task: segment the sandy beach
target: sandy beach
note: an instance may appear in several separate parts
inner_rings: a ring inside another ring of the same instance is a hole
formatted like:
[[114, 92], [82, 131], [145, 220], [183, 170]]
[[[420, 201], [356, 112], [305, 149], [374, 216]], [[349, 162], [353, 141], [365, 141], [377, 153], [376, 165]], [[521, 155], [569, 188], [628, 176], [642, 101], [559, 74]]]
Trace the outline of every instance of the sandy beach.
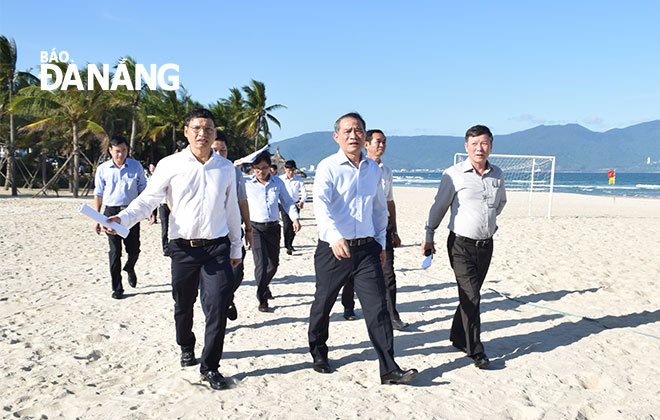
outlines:
[[[380, 386], [377, 357], [368, 339], [359, 304], [357, 321], [345, 321], [338, 301], [331, 317], [329, 360], [335, 372], [326, 376], [313, 372], [307, 345], [308, 315], [314, 291], [313, 255], [317, 237], [311, 202], [302, 212], [302, 230], [294, 242], [297, 252], [290, 256], [281, 251], [279, 271], [270, 287], [274, 295], [271, 313], [258, 313], [251, 253], [246, 258], [246, 277], [236, 296], [239, 320], [229, 321], [220, 372], [232, 382], [232, 390], [214, 391], [200, 381], [198, 367], [181, 368], [175, 338], [168, 258], [161, 254], [159, 225], [142, 224], [137, 288], [131, 289], [124, 278], [127, 297], [120, 301], [111, 299], [106, 236], [94, 234], [92, 222], [74, 211], [80, 203], [92, 204], [91, 198], [11, 198], [3, 188], [0, 195], [0, 365], [2, 418], [67, 419], [258, 419], [581, 419], [660, 419], [660, 250], [660, 200], [555, 194], [552, 219], [527, 216], [527, 194], [509, 193], [509, 202], [500, 218], [492, 264], [482, 292], [482, 338], [492, 366], [481, 371], [448, 343], [449, 328], [457, 302], [455, 281], [446, 256], [446, 218], [435, 239], [438, 252], [430, 269], [422, 271], [419, 245], [435, 189], [396, 187], [395, 191], [400, 235], [405, 246], [395, 251], [399, 313], [411, 326], [395, 333], [395, 354], [400, 367], [420, 369], [420, 375], [407, 386]], [[204, 317], [198, 302], [196, 312], [197, 356], [202, 352]]]

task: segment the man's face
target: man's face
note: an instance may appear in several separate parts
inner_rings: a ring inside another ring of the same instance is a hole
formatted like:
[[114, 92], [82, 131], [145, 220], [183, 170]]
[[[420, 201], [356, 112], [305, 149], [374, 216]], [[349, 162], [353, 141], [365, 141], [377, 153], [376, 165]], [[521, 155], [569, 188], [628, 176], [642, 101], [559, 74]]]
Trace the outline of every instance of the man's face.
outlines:
[[367, 151], [367, 155], [370, 157], [380, 159], [386, 150], [386, 137], [382, 134], [378, 133], [374, 133], [372, 136], [371, 141], [365, 143], [365, 147]]
[[189, 121], [189, 125], [184, 127], [184, 134], [188, 141], [192, 150], [196, 155], [199, 154], [206, 156], [210, 155], [212, 142], [215, 140], [216, 130], [213, 121], [207, 118], [194, 118]]
[[212, 147], [216, 152], [217, 153], [224, 158], [227, 158], [228, 154], [228, 151], [226, 143], [224, 141], [216, 140], [212, 143]]
[[128, 147], [124, 142], [118, 145], [114, 145], [109, 148], [109, 152], [115, 165], [119, 166], [123, 166], [127, 157], [128, 151]]
[[287, 177], [287, 178], [292, 179], [295, 173], [295, 168], [285, 168], [285, 173]]
[[270, 167], [270, 173], [273, 175], [277, 175], [277, 173], [278, 173], [276, 168]]
[[263, 182], [267, 182], [270, 176], [270, 165], [263, 161], [260, 162], [256, 164], [252, 164], [252, 168], [254, 171], [255, 175], [258, 180]]
[[492, 139], [486, 134], [474, 137], [469, 137], [465, 143], [465, 149], [473, 166], [478, 166], [485, 165], [488, 158], [492, 150]]
[[333, 137], [340, 147], [343, 152], [348, 155], [354, 155], [359, 154], [364, 146], [365, 132], [364, 127], [360, 121], [354, 118], [346, 117], [341, 120], [339, 124], [339, 131], [333, 134]]

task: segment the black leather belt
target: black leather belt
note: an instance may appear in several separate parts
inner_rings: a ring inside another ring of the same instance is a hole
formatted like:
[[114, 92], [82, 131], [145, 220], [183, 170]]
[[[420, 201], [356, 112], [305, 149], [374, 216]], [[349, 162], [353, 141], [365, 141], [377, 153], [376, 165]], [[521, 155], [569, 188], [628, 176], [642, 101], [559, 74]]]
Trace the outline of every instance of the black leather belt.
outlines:
[[251, 221], [251, 224], [254, 225], [261, 227], [271, 227], [277, 225], [279, 225], [279, 221], [263, 222], [257, 222]]
[[191, 247], [193, 248], [206, 246], [218, 243], [225, 239], [225, 237], [221, 237], [213, 239], [183, 239], [179, 238], [172, 240], [181, 245]]
[[463, 242], [473, 245], [477, 247], [484, 247], [492, 243], [492, 238], [489, 238], [481, 240], [477, 240], [465, 237], [459, 235], [454, 233], [454, 236], [458, 239], [459, 239]]
[[365, 238], [359, 238], [347, 240], [348, 245], [351, 246], [361, 246], [371, 242], [375, 240], [373, 237], [367, 237]]

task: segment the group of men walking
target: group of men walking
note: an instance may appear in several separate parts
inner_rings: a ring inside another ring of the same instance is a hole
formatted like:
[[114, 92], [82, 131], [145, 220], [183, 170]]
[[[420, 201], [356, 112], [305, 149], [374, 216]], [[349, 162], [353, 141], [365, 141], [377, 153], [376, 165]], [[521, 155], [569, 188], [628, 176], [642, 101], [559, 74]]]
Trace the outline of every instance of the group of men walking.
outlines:
[[[294, 253], [293, 238], [300, 229], [299, 212], [307, 198], [304, 184], [295, 174], [295, 163], [288, 161], [282, 178], [272, 174], [270, 156], [267, 152], [258, 155], [252, 163], [253, 175], [246, 177], [228, 160], [226, 139], [217, 131], [212, 113], [205, 109], [195, 109], [185, 118], [184, 131], [189, 147], [160, 161], [148, 183], [133, 170], [135, 160], [127, 159], [126, 142], [119, 139], [110, 142], [111, 160], [100, 166], [96, 175], [95, 203], [98, 211], [106, 203], [105, 216], [131, 229], [131, 235], [124, 240], [129, 259], [124, 268], [133, 287], [138, 283], [134, 268], [139, 250], [139, 222], [164, 200], [170, 209], [168, 253], [171, 258], [171, 267], [176, 339], [181, 349], [181, 366], [196, 365], [195, 349], [196, 338], [192, 331], [193, 307], [199, 291], [206, 322], [204, 346], [200, 360], [201, 377], [215, 389], [225, 389], [229, 385], [218, 370], [222, 352], [227, 319], [237, 319], [237, 310], [232, 298], [243, 277], [242, 262], [246, 254], [241, 235], [253, 253], [259, 312], [267, 312], [272, 295], [269, 286], [279, 263], [280, 237], [280, 216], [284, 225], [284, 243], [288, 254]], [[418, 375], [417, 369], [401, 369], [394, 360], [393, 330], [407, 327], [396, 310], [396, 282], [393, 267], [393, 248], [400, 246], [392, 188], [392, 173], [380, 160], [386, 149], [386, 135], [380, 130], [366, 131], [365, 121], [358, 113], [348, 113], [335, 121], [333, 137], [340, 150], [318, 163], [313, 188], [313, 202], [319, 239], [314, 256], [316, 288], [310, 311], [308, 338], [313, 371], [329, 374], [332, 370], [328, 357], [329, 315], [342, 287], [345, 319], [354, 319], [353, 291], [357, 292], [371, 342], [378, 355], [381, 384], [406, 383]], [[489, 364], [480, 339], [479, 292], [489, 266], [496, 218], [506, 202], [502, 172], [487, 161], [492, 147], [492, 134], [485, 126], [476, 126], [467, 131], [465, 147], [470, 159], [445, 171], [427, 221], [422, 253], [435, 252], [433, 235], [446, 212], [451, 207], [448, 246], [450, 262], [455, 272], [459, 293], [459, 303], [451, 330], [451, 343], [474, 359], [475, 366], [482, 368]], [[103, 228], [108, 232], [113, 296], [119, 300], [123, 295], [120, 266], [121, 240], [112, 229]]]

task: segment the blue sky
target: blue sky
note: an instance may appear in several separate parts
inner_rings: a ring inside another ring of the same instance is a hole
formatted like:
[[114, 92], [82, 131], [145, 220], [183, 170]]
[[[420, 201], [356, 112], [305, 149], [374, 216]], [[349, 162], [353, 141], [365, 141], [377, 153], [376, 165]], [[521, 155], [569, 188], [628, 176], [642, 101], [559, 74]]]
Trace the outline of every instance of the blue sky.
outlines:
[[660, 13], [660, 2], [652, 1], [519, 1], [474, 1], [465, 3], [442, 1], [220, 1], [214, 2], [124, 1], [104, 2], [78, 1], [60, 2], [0, 0], [0, 33], [17, 41], [19, 69], [38, 71], [40, 50], [66, 50], [76, 63], [113, 63], [126, 54], [145, 64], [178, 63], [181, 81], [194, 99], [206, 104], [227, 96], [229, 88], [246, 85], [253, 79], [265, 82], [269, 103], [282, 103], [289, 108], [275, 113], [283, 128], [271, 127], [274, 142], [309, 132], [331, 130], [335, 118], [349, 111], [359, 111], [370, 128], [381, 128], [389, 135], [463, 135], [467, 128], [477, 123], [488, 125], [497, 136], [545, 124], [577, 123], [597, 132], [660, 118], [660, 28], [656, 21]]

